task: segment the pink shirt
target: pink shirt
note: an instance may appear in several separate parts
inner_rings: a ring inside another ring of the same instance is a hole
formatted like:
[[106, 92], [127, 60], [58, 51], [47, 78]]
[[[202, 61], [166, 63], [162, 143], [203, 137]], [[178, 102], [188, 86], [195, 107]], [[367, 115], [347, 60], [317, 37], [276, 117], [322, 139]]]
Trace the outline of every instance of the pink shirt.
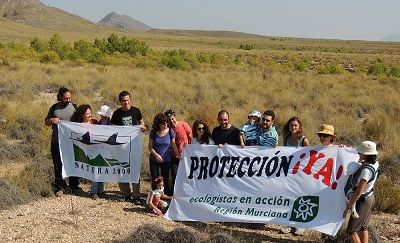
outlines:
[[185, 122], [183, 121], [178, 121], [177, 124], [175, 128], [173, 128], [173, 129], [175, 133], [175, 143], [176, 143], [179, 155], [181, 155], [184, 147], [185, 145], [190, 143], [191, 142], [192, 134], [192, 130], [190, 126]]

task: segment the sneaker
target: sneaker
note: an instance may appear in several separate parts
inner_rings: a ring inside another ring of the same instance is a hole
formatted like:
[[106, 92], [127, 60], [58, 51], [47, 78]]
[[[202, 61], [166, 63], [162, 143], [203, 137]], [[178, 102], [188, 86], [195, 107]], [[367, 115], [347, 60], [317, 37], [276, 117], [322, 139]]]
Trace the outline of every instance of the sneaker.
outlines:
[[287, 227], [286, 227], [282, 229], [281, 228], [281, 233], [286, 234], [292, 233], [291, 232], [291, 228]]
[[62, 197], [64, 193], [62, 190], [59, 190], [55, 192], [55, 196], [58, 197]]
[[82, 188], [78, 187], [77, 189], [73, 189], [72, 191], [72, 195], [73, 194], [76, 196], [83, 196], [84, 194], [84, 190], [83, 192]]
[[359, 218], [359, 215], [356, 210], [352, 210], [351, 213], [351, 217], [355, 218]]
[[91, 193], [90, 196], [93, 200], [99, 200], [100, 199], [98, 195], [95, 193]]
[[133, 202], [133, 200], [131, 196], [123, 196], [122, 199], [122, 201], [129, 202]]
[[104, 192], [100, 193], [97, 193], [97, 196], [101, 199], [106, 198], [106, 193]]
[[300, 236], [304, 233], [305, 230], [301, 228], [296, 228], [294, 232], [295, 235]]

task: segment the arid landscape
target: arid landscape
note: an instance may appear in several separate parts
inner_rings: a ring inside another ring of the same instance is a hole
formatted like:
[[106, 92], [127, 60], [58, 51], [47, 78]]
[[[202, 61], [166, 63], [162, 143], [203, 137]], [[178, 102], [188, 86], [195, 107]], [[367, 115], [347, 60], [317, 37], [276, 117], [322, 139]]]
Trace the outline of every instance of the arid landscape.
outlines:
[[[105, 103], [114, 110], [119, 106], [118, 94], [122, 89], [132, 93], [132, 104], [142, 110], [146, 126], [150, 128], [154, 114], [172, 108], [177, 111], [177, 118], [192, 124], [198, 118], [204, 119], [212, 127], [217, 125], [216, 115], [220, 109], [229, 110], [232, 124], [239, 126], [245, 122], [249, 111], [273, 109], [277, 115], [275, 124], [280, 130], [291, 116], [299, 116], [305, 125], [305, 134], [313, 146], [320, 142], [315, 134], [321, 123], [334, 124], [337, 130], [339, 143], [354, 146], [365, 140], [377, 141], [382, 172], [378, 180], [376, 195], [377, 202], [372, 220], [372, 224], [384, 242], [400, 242], [400, 166], [400, 97], [400, 42], [330, 40], [264, 36], [228, 31], [153, 29], [139, 31], [101, 26], [77, 16], [32, 0], [0, 1], [0, 231], [0, 242], [148, 242], [162, 239], [166, 242], [319, 242], [324, 241], [320, 233], [309, 231], [302, 236], [280, 234], [281, 226], [269, 225], [171, 222], [148, 214], [143, 207], [119, 201], [116, 185], [107, 184], [108, 200], [93, 201], [88, 197], [64, 196], [56, 199], [52, 191], [53, 169], [50, 154], [51, 129], [44, 125], [44, 119], [51, 104], [55, 103], [57, 90], [64, 86], [72, 90], [73, 102], [79, 104], [89, 103], [96, 110]], [[148, 150], [143, 152], [142, 175], [142, 194], [149, 190]], [[148, 235], [156, 235], [162, 238], [144, 238]], [[144, 144], [148, 142], [146, 132]], [[85, 192], [90, 186], [84, 185]]]

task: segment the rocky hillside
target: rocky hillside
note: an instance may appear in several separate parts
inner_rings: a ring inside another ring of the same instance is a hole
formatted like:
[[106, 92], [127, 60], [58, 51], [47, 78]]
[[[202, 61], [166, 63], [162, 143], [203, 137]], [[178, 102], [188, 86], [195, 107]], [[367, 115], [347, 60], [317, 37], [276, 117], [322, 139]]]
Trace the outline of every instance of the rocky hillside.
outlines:
[[60, 9], [51, 7], [44, 4], [38, 0], [0, 0], [0, 19], [3, 18], [19, 23], [39, 28], [55, 31], [69, 31], [74, 32], [97, 28], [95, 24], [83, 18], [66, 12]]
[[142, 31], [147, 31], [151, 29], [151, 27], [139, 21], [134, 19], [131, 17], [124, 15], [119, 15], [119, 14], [115, 12], [111, 12], [101, 20], [98, 23], [98, 25], [106, 26], [121, 29], [127, 30]]

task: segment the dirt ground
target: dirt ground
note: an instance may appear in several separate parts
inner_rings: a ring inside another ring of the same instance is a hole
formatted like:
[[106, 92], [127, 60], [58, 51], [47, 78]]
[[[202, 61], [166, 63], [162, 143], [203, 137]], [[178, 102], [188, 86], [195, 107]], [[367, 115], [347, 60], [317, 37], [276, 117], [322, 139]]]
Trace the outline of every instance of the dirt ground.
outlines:
[[[178, 227], [187, 227], [203, 233], [211, 235], [217, 232], [224, 232], [244, 242], [321, 242], [320, 233], [313, 231], [307, 231], [301, 236], [281, 233], [282, 226], [272, 225], [254, 224], [186, 223], [170, 221], [160, 217], [155, 217], [148, 213], [144, 207], [119, 200], [115, 185], [106, 185], [108, 198], [95, 201], [89, 198], [89, 194], [82, 196], [65, 195], [59, 198], [53, 197], [36, 201], [7, 210], [0, 211], [0, 242], [110, 242], [123, 241], [139, 227], [144, 224], [151, 224], [160, 225], [166, 230], [170, 231]], [[377, 228], [384, 242], [400, 242], [400, 215], [374, 214], [372, 218], [372, 225]], [[84, 190], [88, 191], [90, 186], [84, 185]]]

